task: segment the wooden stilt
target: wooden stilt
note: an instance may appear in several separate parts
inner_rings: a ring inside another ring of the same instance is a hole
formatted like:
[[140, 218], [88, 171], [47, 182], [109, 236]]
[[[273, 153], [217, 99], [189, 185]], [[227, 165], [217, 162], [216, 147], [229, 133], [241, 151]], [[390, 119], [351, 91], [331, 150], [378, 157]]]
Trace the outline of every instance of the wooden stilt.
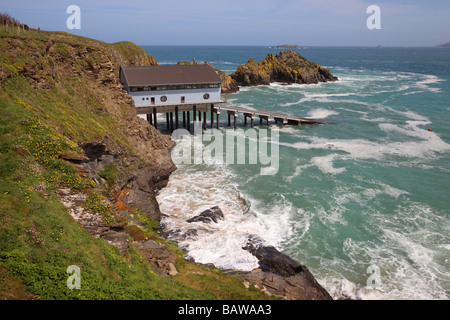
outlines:
[[206, 116], [206, 112], [203, 112], [203, 130], [206, 130], [207, 121]]
[[187, 111], [187, 125], [186, 129], [190, 132], [190, 113], [191, 112]]

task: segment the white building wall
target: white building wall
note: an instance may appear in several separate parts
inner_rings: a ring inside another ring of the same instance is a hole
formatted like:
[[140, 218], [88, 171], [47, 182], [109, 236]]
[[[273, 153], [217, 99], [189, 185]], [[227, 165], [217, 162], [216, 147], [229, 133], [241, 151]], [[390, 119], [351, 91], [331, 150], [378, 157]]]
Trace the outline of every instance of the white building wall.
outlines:
[[[149, 91], [128, 92], [133, 97], [136, 107], [157, 106], [172, 105], [177, 104], [181, 104], [181, 97], [185, 96], [184, 104], [209, 103], [215, 103], [220, 102], [221, 96], [221, 87], [217, 88], [207, 88], [195, 89], [173, 90]], [[162, 95], [167, 97], [167, 101], [163, 102], [161, 100]], [[203, 97], [206, 93], [210, 95], [209, 99], [204, 99]], [[151, 102], [153, 96], [156, 103], [152, 104]]]

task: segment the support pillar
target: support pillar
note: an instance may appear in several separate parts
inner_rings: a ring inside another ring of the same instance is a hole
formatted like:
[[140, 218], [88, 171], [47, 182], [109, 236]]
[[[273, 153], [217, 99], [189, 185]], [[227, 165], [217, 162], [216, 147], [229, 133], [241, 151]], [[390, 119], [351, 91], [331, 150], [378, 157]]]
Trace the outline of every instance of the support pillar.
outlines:
[[170, 123], [169, 114], [170, 113], [166, 112], [166, 124], [167, 130], [170, 130]]
[[219, 129], [219, 122], [220, 112], [219, 110], [216, 114], [216, 128]]
[[203, 130], [206, 130], [206, 124], [207, 126], [206, 121], [206, 112], [203, 112]]
[[154, 124], [154, 127], [157, 128], [157, 115], [156, 108], [153, 108], [153, 114], [154, 122], [153, 120]]
[[186, 128], [186, 113], [187, 112], [183, 111], [183, 128]]
[[187, 125], [186, 129], [190, 132], [190, 111], [187, 111]]
[[176, 106], [175, 109], [175, 127], [177, 130], [179, 126], [178, 111], [178, 106]]
[[152, 124], [152, 114], [146, 114], [147, 121], [148, 121], [151, 126]]

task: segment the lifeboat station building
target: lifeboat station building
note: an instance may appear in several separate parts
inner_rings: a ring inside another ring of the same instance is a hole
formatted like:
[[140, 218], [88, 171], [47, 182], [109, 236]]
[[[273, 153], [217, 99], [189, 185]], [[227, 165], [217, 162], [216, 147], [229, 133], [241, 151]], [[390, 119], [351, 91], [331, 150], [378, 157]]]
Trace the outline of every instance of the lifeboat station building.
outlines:
[[119, 71], [120, 81], [129, 95], [133, 98], [138, 115], [146, 115], [147, 120], [157, 128], [157, 113], [166, 113], [167, 130], [173, 130], [179, 128], [181, 115], [183, 128], [190, 129], [190, 114], [194, 121], [203, 120], [203, 126], [206, 130], [206, 119], [207, 113], [211, 113], [211, 127], [213, 127], [213, 116], [214, 112], [219, 120], [215, 104], [221, 103], [221, 90], [222, 80], [214, 69], [209, 64], [199, 64], [195, 65], [176, 65], [154, 66], [122, 66]]

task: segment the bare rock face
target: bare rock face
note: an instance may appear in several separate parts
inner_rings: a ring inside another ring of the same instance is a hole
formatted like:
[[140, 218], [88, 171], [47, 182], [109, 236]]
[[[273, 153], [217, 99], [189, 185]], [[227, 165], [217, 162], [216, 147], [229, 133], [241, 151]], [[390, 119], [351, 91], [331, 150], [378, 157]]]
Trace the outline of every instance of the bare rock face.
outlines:
[[158, 243], [152, 240], [146, 240], [144, 241], [136, 242], [134, 245], [142, 254], [148, 261], [155, 263], [159, 271], [166, 275], [174, 276], [178, 274], [174, 264], [176, 260], [176, 254], [168, 249], [165, 245]]
[[339, 79], [332, 75], [330, 71], [313, 62], [309, 61], [298, 53], [293, 51], [288, 50], [281, 52], [275, 56], [272, 54], [267, 55], [266, 59], [257, 63], [252, 57], [246, 64], [241, 65], [231, 76], [240, 86], [244, 86], [267, 85], [273, 82], [308, 84], [313, 83], [333, 81], [337, 81]]
[[249, 240], [244, 248], [253, 254], [258, 259], [260, 268], [252, 272], [241, 275], [242, 278], [252, 283], [261, 289], [265, 290], [271, 294], [291, 300], [333, 300], [329, 294], [316, 280], [307, 267], [299, 263], [288, 256], [280, 252], [275, 248], [271, 246], [265, 246], [257, 239], [253, 237]]

